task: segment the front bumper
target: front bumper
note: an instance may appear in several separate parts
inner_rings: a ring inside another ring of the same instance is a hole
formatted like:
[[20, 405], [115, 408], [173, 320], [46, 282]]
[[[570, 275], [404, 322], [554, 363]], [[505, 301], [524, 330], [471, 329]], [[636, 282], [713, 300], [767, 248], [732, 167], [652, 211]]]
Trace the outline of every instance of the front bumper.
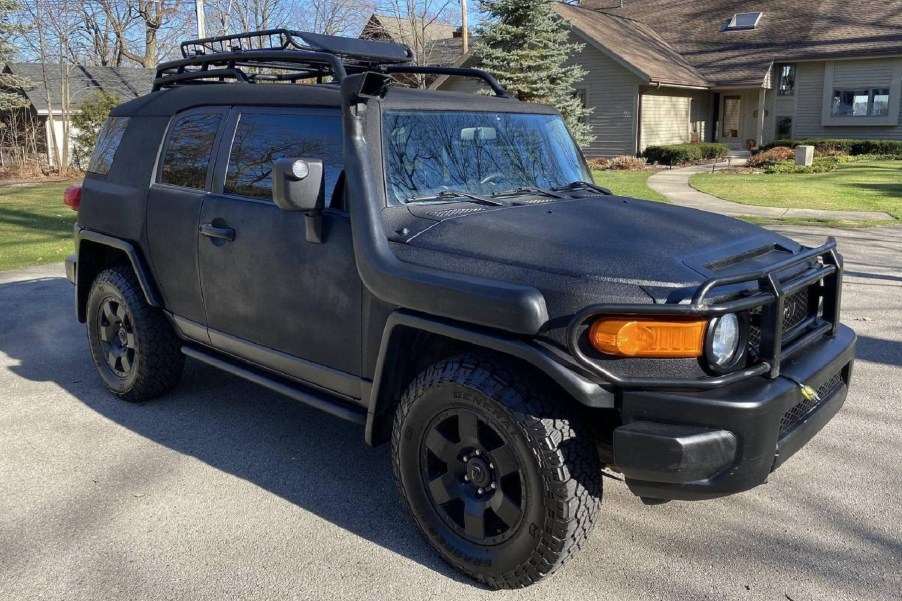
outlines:
[[[694, 500], [723, 496], [747, 490], [765, 482], [769, 474], [807, 443], [837, 412], [845, 400], [853, 366], [856, 336], [850, 328], [839, 325], [834, 336], [825, 337], [781, 364], [782, 376], [772, 380], [759, 377], [703, 392], [624, 390], [622, 400], [622, 426], [614, 431], [613, 449], [615, 462], [633, 493], [646, 498]], [[806, 400], [797, 381], [825, 392], [818, 402]]]

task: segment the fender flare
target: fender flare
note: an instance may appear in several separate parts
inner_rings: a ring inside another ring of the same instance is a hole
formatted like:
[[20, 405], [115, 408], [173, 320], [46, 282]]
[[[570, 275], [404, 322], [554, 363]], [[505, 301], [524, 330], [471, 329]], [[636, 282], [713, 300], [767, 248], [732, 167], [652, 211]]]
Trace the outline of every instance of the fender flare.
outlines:
[[384, 376], [392, 366], [387, 364], [393, 351], [393, 335], [398, 328], [408, 328], [437, 335], [483, 348], [516, 358], [533, 366], [555, 382], [577, 402], [587, 407], [601, 409], [615, 408], [615, 393], [573, 370], [576, 364], [569, 365], [559, 357], [526, 340], [514, 338], [483, 329], [435, 318], [422, 316], [402, 309], [390, 314], [384, 328], [367, 407], [367, 419], [365, 429], [365, 439], [368, 444], [375, 446], [384, 441], [378, 431], [378, 423], [394, 405], [390, 390], [383, 389]]
[[76, 293], [78, 318], [80, 322], [85, 322], [85, 303], [81, 302], [82, 297], [87, 297], [87, 291], [92, 284], [83, 280], [83, 270], [77, 267], [85, 259], [82, 255], [82, 243], [86, 241], [119, 250], [127, 256], [140, 286], [149, 305], [156, 307], [163, 307], [163, 301], [160, 293], [150, 276], [150, 272], [145, 262], [130, 242], [91, 230], [81, 228], [76, 230], [75, 239], [75, 245], [77, 250], [76, 275]]

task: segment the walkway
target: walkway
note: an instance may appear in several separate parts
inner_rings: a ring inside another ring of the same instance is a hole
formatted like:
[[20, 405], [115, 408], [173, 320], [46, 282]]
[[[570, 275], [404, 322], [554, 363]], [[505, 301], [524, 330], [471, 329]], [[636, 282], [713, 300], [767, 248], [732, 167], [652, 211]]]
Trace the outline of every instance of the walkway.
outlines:
[[[708, 164], [674, 169], [663, 170], [652, 176], [647, 181], [648, 187], [664, 196], [673, 204], [731, 216], [753, 216], [774, 219], [796, 218], [813, 219], [860, 220], [895, 220], [892, 216], [883, 212], [851, 211], [838, 211], [794, 208], [766, 207], [731, 202], [697, 190], [689, 185], [689, 179], [694, 173], [711, 172], [712, 166]], [[744, 165], [744, 159], [733, 158], [731, 162], [732, 166]], [[716, 168], [726, 168], [728, 163], [717, 163]]]

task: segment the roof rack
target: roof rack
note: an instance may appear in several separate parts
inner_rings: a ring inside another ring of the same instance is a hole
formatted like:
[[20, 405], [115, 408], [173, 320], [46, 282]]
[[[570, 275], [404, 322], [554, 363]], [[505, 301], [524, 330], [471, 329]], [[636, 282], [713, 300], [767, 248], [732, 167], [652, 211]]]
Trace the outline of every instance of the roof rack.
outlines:
[[507, 93], [491, 75], [479, 70], [409, 65], [414, 59], [414, 54], [407, 45], [280, 29], [265, 30], [183, 41], [180, 46], [183, 58], [159, 64], [153, 86], [154, 91], [177, 85], [217, 83], [227, 81], [243, 83], [272, 82], [290, 82], [313, 79], [322, 84], [327, 77], [340, 83], [348, 74], [375, 71], [389, 73], [454, 75], [481, 79], [499, 96], [508, 97]]

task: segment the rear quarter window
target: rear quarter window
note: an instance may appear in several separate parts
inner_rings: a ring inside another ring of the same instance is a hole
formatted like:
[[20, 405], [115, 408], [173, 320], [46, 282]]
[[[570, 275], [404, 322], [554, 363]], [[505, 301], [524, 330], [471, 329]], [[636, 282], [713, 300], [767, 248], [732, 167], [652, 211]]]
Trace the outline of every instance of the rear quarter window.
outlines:
[[194, 113], [177, 119], [173, 124], [163, 159], [160, 178], [161, 183], [204, 190], [206, 186], [207, 174], [219, 125], [223, 117], [222, 113]]
[[87, 171], [102, 175], [108, 174], [125, 131], [129, 123], [129, 117], [110, 117], [106, 122], [98, 135], [98, 140], [90, 159]]

